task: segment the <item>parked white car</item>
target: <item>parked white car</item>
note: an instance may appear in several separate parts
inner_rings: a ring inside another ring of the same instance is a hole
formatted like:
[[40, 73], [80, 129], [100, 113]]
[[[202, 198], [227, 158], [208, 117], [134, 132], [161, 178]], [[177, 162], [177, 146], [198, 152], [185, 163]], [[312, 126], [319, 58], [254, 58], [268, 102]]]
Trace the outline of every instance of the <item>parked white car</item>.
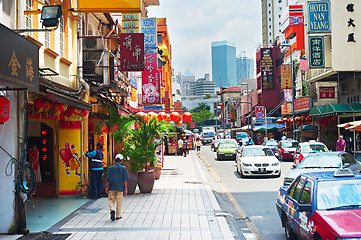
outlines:
[[243, 146], [241, 150], [240, 154], [237, 155], [236, 162], [237, 171], [242, 177], [251, 176], [275, 176], [279, 177], [281, 174], [281, 168], [279, 160], [275, 156], [271, 149], [267, 146], [253, 145], [248, 146]]

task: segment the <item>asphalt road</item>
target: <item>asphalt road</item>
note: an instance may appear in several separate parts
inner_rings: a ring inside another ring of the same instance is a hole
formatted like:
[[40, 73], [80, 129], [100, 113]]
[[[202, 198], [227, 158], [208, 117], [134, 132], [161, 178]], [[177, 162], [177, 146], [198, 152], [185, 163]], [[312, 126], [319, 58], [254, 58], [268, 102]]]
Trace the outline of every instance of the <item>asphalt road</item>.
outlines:
[[[277, 178], [273, 177], [258, 177], [242, 179], [236, 170], [235, 160], [227, 160], [217, 161], [215, 153], [210, 151], [210, 144], [201, 147], [201, 153], [214, 171], [212, 175], [219, 175], [215, 177], [222, 183], [223, 189], [231, 194], [249, 220], [255, 228], [252, 230], [256, 235], [258, 239], [269, 240], [281, 240], [286, 239], [284, 233], [284, 228], [282, 228], [281, 224], [275, 204], [279, 188], [282, 184], [284, 175], [291, 171], [292, 163], [291, 161], [285, 162], [281, 162], [281, 177]], [[231, 201], [228, 202], [229, 208], [235, 208]]]

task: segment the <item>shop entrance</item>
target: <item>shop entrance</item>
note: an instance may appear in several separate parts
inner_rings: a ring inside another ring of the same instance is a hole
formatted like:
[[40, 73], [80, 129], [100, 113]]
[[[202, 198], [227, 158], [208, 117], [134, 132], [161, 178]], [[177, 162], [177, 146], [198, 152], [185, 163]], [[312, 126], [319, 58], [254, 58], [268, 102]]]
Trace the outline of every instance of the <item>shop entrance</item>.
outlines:
[[29, 131], [28, 154], [28, 161], [33, 164], [33, 168], [36, 174], [37, 182], [37, 189], [33, 197], [46, 198], [57, 198], [56, 178], [54, 152], [54, 136], [53, 129], [48, 125], [44, 123], [35, 121], [33, 122], [29, 122]]

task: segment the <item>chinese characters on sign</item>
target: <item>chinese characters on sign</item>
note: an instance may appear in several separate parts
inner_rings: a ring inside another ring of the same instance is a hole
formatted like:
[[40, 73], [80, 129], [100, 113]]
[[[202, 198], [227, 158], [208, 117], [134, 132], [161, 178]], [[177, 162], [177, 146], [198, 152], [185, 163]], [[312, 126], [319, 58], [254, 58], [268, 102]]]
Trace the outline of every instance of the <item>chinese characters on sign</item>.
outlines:
[[120, 37], [120, 53], [121, 59], [120, 70], [123, 71], [144, 71], [144, 34], [142, 33], [135, 33], [131, 34], [121, 34]]
[[161, 92], [160, 85], [160, 75], [158, 70], [157, 69], [157, 54], [146, 54], [145, 57], [145, 71], [142, 72], [142, 98], [143, 104], [159, 104], [161, 103], [160, 98], [161, 100], [160, 90]]
[[291, 89], [292, 85], [291, 72], [291, 65], [281, 65], [281, 88], [284, 89]]
[[297, 111], [305, 110], [309, 110], [310, 106], [310, 100], [309, 96], [305, 96], [307, 97], [303, 97], [295, 99], [294, 104], [294, 110]]
[[308, 3], [307, 1], [308, 7], [308, 32], [311, 33], [329, 32], [331, 31], [330, 22], [330, 5], [329, 1], [309, 1]]
[[262, 48], [261, 51], [261, 64], [262, 84], [262, 88], [265, 89], [273, 89], [274, 85], [273, 78], [273, 68], [272, 49], [270, 48]]
[[[354, 19], [350, 17], [347, 23], [349, 28], [351, 28], [350, 32], [351, 30], [352, 32], [348, 34], [347, 42], [356, 42], [354, 35], [354, 32], [356, 25], [354, 22], [355, 21]], [[347, 11], [350, 12], [354, 12], [354, 4], [350, 3], [346, 6]]]
[[335, 87], [320, 87], [319, 90], [319, 94], [320, 92], [319, 98], [335, 98]]
[[325, 67], [324, 52], [324, 37], [322, 36], [310, 36], [309, 39], [309, 67], [312, 68], [323, 68]]

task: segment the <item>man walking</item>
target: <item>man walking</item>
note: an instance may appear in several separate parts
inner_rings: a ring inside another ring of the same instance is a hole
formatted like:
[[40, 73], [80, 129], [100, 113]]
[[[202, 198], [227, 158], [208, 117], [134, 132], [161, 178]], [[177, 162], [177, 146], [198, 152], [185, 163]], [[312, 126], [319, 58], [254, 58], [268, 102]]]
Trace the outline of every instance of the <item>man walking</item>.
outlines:
[[343, 138], [343, 135], [340, 135], [339, 139], [336, 143], [336, 151], [345, 152], [346, 150], [346, 142]]
[[183, 155], [183, 142], [182, 138], [179, 138], [178, 143], [178, 155]]
[[121, 219], [121, 208], [123, 199], [123, 195], [127, 195], [127, 181], [129, 178], [128, 173], [126, 167], [122, 166], [123, 158], [122, 154], [117, 154], [115, 158], [115, 165], [109, 168], [109, 174], [108, 172], [106, 191], [108, 195], [109, 204], [110, 212], [110, 218], [112, 221]]
[[99, 198], [101, 197], [102, 189], [102, 182], [103, 166], [102, 162], [103, 158], [103, 154], [102, 150], [103, 148], [103, 144], [99, 142], [98, 142], [96, 146], [97, 146], [97, 150], [91, 151], [92, 152], [87, 152], [86, 155], [87, 156], [91, 158], [90, 162], [91, 178], [91, 198], [94, 199]]

